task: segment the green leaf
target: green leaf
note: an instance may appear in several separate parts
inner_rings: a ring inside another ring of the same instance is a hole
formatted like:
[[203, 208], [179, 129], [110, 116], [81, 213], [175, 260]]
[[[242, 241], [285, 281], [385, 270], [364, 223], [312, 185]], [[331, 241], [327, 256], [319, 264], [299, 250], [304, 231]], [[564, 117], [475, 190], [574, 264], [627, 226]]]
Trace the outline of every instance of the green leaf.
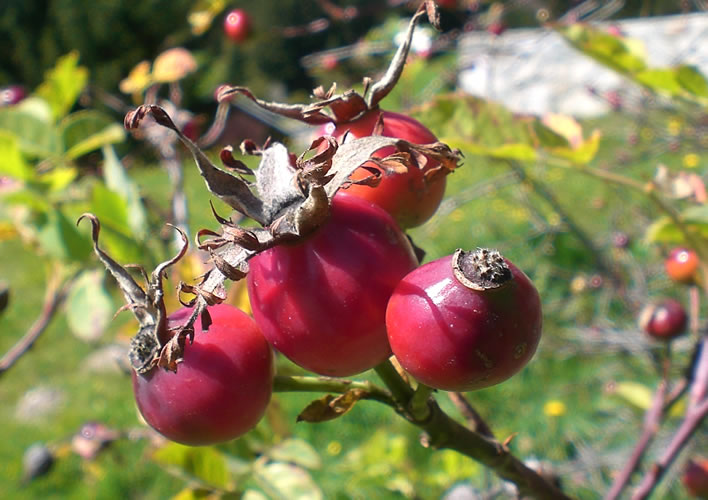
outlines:
[[308, 442], [301, 439], [293, 438], [289, 438], [268, 450], [267, 454], [273, 461], [288, 462], [310, 469], [316, 469], [320, 468], [322, 464], [320, 456], [317, 452]]
[[147, 234], [147, 215], [143, 206], [137, 185], [127, 173], [112, 147], [108, 146], [104, 146], [102, 150], [104, 159], [103, 170], [104, 179], [107, 187], [111, 190], [119, 194], [124, 200], [127, 206], [127, 223], [136, 238], [143, 241]]
[[109, 117], [95, 110], [84, 110], [72, 114], [63, 119], [59, 126], [66, 150], [65, 154], [67, 158], [74, 159], [92, 151], [99, 149], [106, 145], [121, 142], [125, 139], [124, 128]]
[[601, 63], [621, 73], [631, 75], [646, 69], [646, 62], [640, 46], [634, 41], [614, 36], [602, 30], [586, 24], [576, 23], [570, 25], [557, 27], [557, 31], [574, 47]]
[[520, 143], [508, 144], [496, 147], [487, 147], [481, 144], [450, 138], [444, 138], [443, 142], [447, 143], [450, 147], [459, 149], [466, 155], [473, 155], [484, 156], [496, 159], [505, 160], [531, 161], [535, 161], [538, 157], [535, 149], [529, 145]]
[[38, 239], [42, 248], [51, 256], [64, 261], [85, 261], [91, 253], [91, 246], [89, 240], [79, 233], [73, 221], [69, 220], [57, 206], [46, 212], [46, 219], [43, 224], [39, 225]]
[[685, 91], [692, 95], [703, 98], [708, 98], [708, 81], [706, 78], [696, 67], [688, 65], [681, 65], [676, 68], [676, 73], [677, 81]]
[[594, 159], [598, 152], [602, 135], [599, 130], [595, 130], [589, 138], [582, 143], [576, 148], [553, 148], [548, 151], [553, 156], [568, 160], [577, 165], [587, 165]]
[[144, 252], [141, 246], [136, 240], [131, 230], [129, 220], [129, 209], [126, 201], [117, 193], [108, 189], [103, 183], [96, 183], [93, 187], [90, 210], [100, 219], [102, 228], [101, 239], [107, 250], [116, 260], [127, 262], [138, 262], [144, 258]]
[[60, 119], [66, 115], [73, 106], [88, 80], [88, 69], [78, 66], [79, 54], [75, 50], [57, 60], [56, 66], [46, 73], [44, 82], [37, 88], [36, 93], [49, 103], [54, 120]]
[[286, 498], [289, 500], [320, 500], [324, 498], [323, 493], [306, 470], [295, 465], [276, 462], [265, 464], [261, 462], [257, 462], [254, 471], [258, 482], [266, 493], [276, 498]]
[[[647, 229], [645, 235], [646, 242], [657, 242], [675, 244], [680, 244], [685, 243], [685, 238], [683, 233], [670, 217], [664, 216], [653, 222]], [[687, 228], [699, 237], [708, 238], [708, 206], [703, 205], [688, 208], [680, 214], [682, 220]]]
[[43, 158], [60, 155], [63, 149], [62, 141], [53, 125], [43, 121], [33, 114], [14, 107], [0, 108], [0, 129], [13, 133], [17, 138], [19, 147], [23, 153], [35, 157]]
[[344, 393], [336, 396], [329, 394], [308, 404], [297, 417], [297, 422], [303, 421], [311, 423], [315, 423], [332, 420], [342, 416], [351, 410], [360, 399], [366, 395], [366, 391], [362, 389], [350, 389]]
[[17, 138], [11, 133], [4, 130], [0, 130], [0, 174], [9, 176], [17, 180], [26, 180], [34, 177], [34, 170], [25, 161], [22, 155], [19, 147]]
[[234, 485], [226, 463], [226, 457], [214, 447], [191, 447], [174, 443], [170, 443], [152, 453], [152, 457], [156, 462], [169, 468], [173, 468], [207, 485], [224, 490], [233, 489]]
[[65, 166], [67, 167], [56, 167], [39, 175], [35, 184], [41, 184], [43, 189], [42, 190], [48, 193], [61, 192], [77, 178], [78, 174], [78, 170], [74, 167]]
[[683, 89], [678, 80], [676, 71], [671, 68], [660, 68], [658, 69], [648, 69], [640, 72], [635, 75], [636, 80], [640, 83], [658, 93], [662, 93], [671, 96], [677, 96], [683, 94]]
[[68, 325], [75, 336], [84, 341], [91, 342], [98, 341], [111, 320], [115, 310], [112, 300], [104, 286], [104, 271], [89, 270], [82, 273], [72, 287], [65, 304]]
[[624, 382], [618, 382], [615, 386], [614, 393], [635, 407], [645, 411], [651, 407], [653, 396], [652, 390], [646, 386], [636, 382], [626, 381]]

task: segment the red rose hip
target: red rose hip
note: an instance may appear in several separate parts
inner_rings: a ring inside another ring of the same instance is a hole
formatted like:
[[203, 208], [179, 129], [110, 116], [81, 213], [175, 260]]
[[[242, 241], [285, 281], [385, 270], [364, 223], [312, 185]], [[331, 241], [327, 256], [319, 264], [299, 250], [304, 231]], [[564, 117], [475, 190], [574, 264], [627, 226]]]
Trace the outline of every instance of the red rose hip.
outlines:
[[505, 259], [495, 250], [478, 249], [471, 252], [458, 251], [452, 256], [447, 256], [422, 266], [407, 275], [396, 288], [388, 304], [386, 318], [389, 340], [393, 351], [403, 368], [421, 382], [434, 388], [453, 391], [468, 391], [488, 387], [506, 380], [526, 365], [535, 352], [541, 336], [542, 316], [540, 296], [528, 277], [513, 264]]
[[229, 38], [235, 42], [239, 43], [245, 41], [248, 37], [250, 33], [250, 17], [246, 11], [242, 9], [234, 9], [229, 12], [224, 20], [224, 31]]
[[330, 218], [313, 236], [301, 243], [276, 246], [251, 258], [247, 282], [250, 301], [254, 317], [266, 338], [275, 348], [301, 367], [318, 374], [332, 376], [350, 376], [371, 368], [388, 358], [391, 353], [385, 329], [385, 310], [388, 299], [396, 285], [417, 263], [411, 245], [389, 214], [376, 205], [356, 197], [344, 194], [334, 197]]
[[650, 336], [656, 339], [663, 340], [670, 340], [682, 334], [685, 330], [688, 322], [688, 318], [684, 308], [681, 303], [673, 299], [665, 299], [661, 301], [647, 305], [641, 312], [639, 318], [640, 327]]
[[668, 276], [674, 281], [682, 283], [692, 283], [694, 280], [699, 267], [699, 260], [695, 251], [685, 248], [678, 247], [672, 250], [665, 261], [665, 269]]
[[[402, 228], [409, 228], [421, 225], [435, 213], [444, 195], [446, 184], [446, 176], [442, 175], [432, 179], [426, 179], [424, 175], [439, 164], [435, 161], [430, 160], [421, 168], [410, 168], [406, 173], [384, 174], [379, 184], [374, 187], [353, 184], [343, 192], [366, 199], [382, 207], [394, 217]], [[436, 136], [417, 120], [399, 113], [375, 109], [367, 112], [362, 116], [350, 122], [338, 123], [335, 128], [324, 128], [323, 132], [328, 132], [333, 136], [341, 139], [347, 131], [353, 139], [370, 136], [374, 131], [378, 118], [382, 116], [383, 123], [382, 136], [403, 139], [414, 144], [428, 144], [437, 142]], [[371, 175], [367, 170], [359, 168], [351, 177], [356, 180]], [[376, 152], [374, 156], [384, 157], [395, 152], [395, 148], [389, 147]]]
[[[195, 322], [194, 342], [185, 344], [183, 361], [178, 366], [177, 373], [155, 368], [144, 374], [133, 373], [133, 388], [138, 408], [148, 424], [170, 440], [189, 445], [207, 445], [231, 440], [254, 428], [263, 415], [272, 393], [273, 369], [272, 350], [251, 317], [239, 309], [225, 304], [208, 307], [212, 322], [207, 332], [201, 331], [200, 321]], [[184, 307], [168, 317], [168, 327], [183, 325], [192, 311]]]

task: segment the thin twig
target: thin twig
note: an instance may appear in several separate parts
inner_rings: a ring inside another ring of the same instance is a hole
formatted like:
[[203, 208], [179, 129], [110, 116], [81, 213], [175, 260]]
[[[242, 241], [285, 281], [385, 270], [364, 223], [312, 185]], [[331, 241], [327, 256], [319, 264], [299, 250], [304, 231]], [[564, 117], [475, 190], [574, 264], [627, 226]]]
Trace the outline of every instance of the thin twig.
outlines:
[[706, 394], [708, 387], [708, 336], [703, 336], [701, 353], [695, 365], [695, 374], [691, 386], [689, 402], [685, 417], [666, 450], [654, 465], [649, 470], [633, 494], [632, 500], [643, 500], [649, 496], [670, 466], [701, 424], [708, 414], [708, 398]]
[[645, 415], [643, 430], [641, 435], [629, 459], [620, 473], [615, 480], [610, 490], [604, 499], [609, 500], [614, 500], [618, 498], [629, 483], [632, 475], [640, 465], [643, 457], [646, 451], [656, 435], [660, 427], [663, 413], [662, 413], [667, 386], [667, 382], [664, 378], [659, 384], [654, 396], [653, 402]]
[[20, 340], [0, 359], [0, 376], [10, 369], [24, 354], [30, 350], [33, 345], [46, 329], [64, 300], [72, 283], [74, 282], [76, 275], [69, 278], [62, 282], [58, 274], [51, 276], [47, 284], [44, 300], [40, 314], [35, 321]]
[[493, 432], [487, 423], [465, 397], [462, 393], [456, 392], [449, 392], [448, 397], [457, 408], [465, 419], [472, 430], [490, 438], [495, 438]]

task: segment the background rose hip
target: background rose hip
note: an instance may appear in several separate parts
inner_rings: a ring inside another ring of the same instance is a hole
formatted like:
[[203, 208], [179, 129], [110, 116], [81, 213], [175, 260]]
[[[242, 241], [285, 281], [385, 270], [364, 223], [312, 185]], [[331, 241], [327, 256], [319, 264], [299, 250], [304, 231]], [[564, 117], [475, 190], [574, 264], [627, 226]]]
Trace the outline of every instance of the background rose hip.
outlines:
[[688, 321], [688, 317], [681, 303], [673, 299], [665, 299], [658, 302], [648, 304], [641, 312], [639, 318], [640, 327], [650, 336], [657, 339], [666, 340], [672, 339], [681, 334], [685, 331]]
[[[253, 320], [242, 311], [232, 306], [223, 304], [208, 307], [213, 322], [207, 332], [201, 331], [200, 321], [196, 321], [194, 342], [185, 346], [184, 359], [175, 373], [156, 368], [143, 375], [133, 373], [133, 387], [138, 408], [148, 424], [170, 440], [189, 445], [207, 445], [234, 439], [253, 428], [263, 416], [272, 392], [273, 366], [272, 351]], [[191, 310], [184, 307], [168, 318], [170, 327], [178, 326], [188, 318]]]
[[705, 499], [708, 498], [708, 458], [698, 458], [694, 460], [689, 460], [684, 469], [681, 479], [686, 489], [693, 497]]
[[679, 247], [673, 249], [665, 260], [665, 269], [668, 276], [674, 281], [684, 283], [693, 283], [699, 268], [699, 260], [695, 251], [685, 248]]
[[242, 42], [246, 40], [250, 34], [251, 28], [251, 23], [249, 14], [245, 10], [236, 8], [230, 11], [227, 15], [224, 21], [224, 31], [229, 38], [235, 42]]
[[454, 391], [476, 390], [502, 382], [520, 370], [533, 356], [541, 337], [542, 315], [540, 299], [537, 291], [526, 275], [509, 261], [503, 259], [497, 252], [480, 249], [461, 259], [466, 260], [476, 253], [481, 259], [479, 269], [502, 276], [497, 289], [473, 290], [461, 282], [453, 272], [454, 256], [448, 256], [426, 264], [411, 272], [399, 283], [389, 301], [386, 314], [386, 321], [391, 347], [401, 365], [420, 382], [435, 388]]
[[386, 303], [395, 286], [417, 263], [411, 246], [392, 218], [378, 206], [354, 196], [343, 194], [334, 198], [330, 220], [314, 235], [303, 243], [272, 248], [251, 259], [247, 283], [254, 318], [270, 343], [278, 350], [297, 364], [318, 374], [336, 376], [354, 375], [373, 367], [391, 355], [384, 323]]
[[[360, 185], [352, 185], [344, 191], [370, 201], [382, 207], [396, 219], [402, 228], [409, 228], [421, 225], [434, 214], [443, 197], [446, 184], [446, 176], [441, 176], [428, 183], [424, 179], [424, 173], [437, 166], [437, 162], [430, 161], [421, 169], [411, 168], [406, 173], [398, 174], [384, 175], [380, 183], [375, 187]], [[372, 135], [379, 116], [383, 114], [383, 128], [381, 136], [400, 138], [415, 144], [426, 144], [437, 142], [435, 135], [417, 120], [403, 114], [375, 109], [352, 121], [338, 124], [333, 128], [323, 130], [340, 139], [348, 130], [353, 139]], [[352, 179], [360, 179], [372, 174], [363, 169], [359, 169], [352, 175]], [[395, 152], [393, 148], [384, 148], [376, 153], [375, 157], [384, 157]]]

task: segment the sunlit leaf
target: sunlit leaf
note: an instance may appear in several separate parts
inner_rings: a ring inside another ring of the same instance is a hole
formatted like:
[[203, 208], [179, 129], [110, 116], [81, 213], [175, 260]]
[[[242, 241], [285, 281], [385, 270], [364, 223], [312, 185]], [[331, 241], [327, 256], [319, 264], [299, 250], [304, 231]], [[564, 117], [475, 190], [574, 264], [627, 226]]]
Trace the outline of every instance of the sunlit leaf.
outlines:
[[53, 209], [46, 212], [46, 220], [38, 227], [38, 239], [44, 251], [53, 257], [66, 261], [85, 261], [91, 253], [91, 246], [89, 240], [79, 233], [74, 222], [65, 215], [60, 208], [54, 207]]
[[73, 334], [82, 340], [89, 342], [97, 341], [101, 336], [115, 313], [115, 307], [109, 295], [104, 286], [104, 272], [95, 270], [84, 271], [73, 285], [65, 304], [66, 315], [68, 324]]
[[123, 126], [117, 123], [104, 114], [94, 110], [85, 110], [70, 114], [58, 126], [64, 142], [66, 158], [74, 159], [92, 151], [99, 149], [105, 145], [122, 142], [126, 136]]
[[101, 238], [104, 245], [115, 259], [125, 262], [142, 262], [145, 258], [144, 251], [133, 235], [129, 221], [129, 209], [127, 201], [118, 194], [99, 182], [93, 186], [93, 191], [89, 210], [100, 219], [102, 228]]
[[0, 175], [6, 175], [18, 180], [26, 180], [34, 177], [34, 170], [27, 163], [22, 155], [19, 147], [17, 138], [11, 133], [5, 130], [0, 130]]
[[293, 438], [289, 438], [268, 450], [267, 455], [275, 461], [287, 462], [311, 469], [316, 469], [322, 466], [321, 458], [317, 452], [308, 442], [301, 439]]
[[8, 131], [17, 137], [20, 150], [27, 155], [42, 158], [60, 155], [63, 149], [61, 138], [52, 124], [43, 121], [35, 115], [14, 107], [0, 108], [0, 130]]
[[638, 82], [650, 88], [656, 92], [666, 94], [670, 96], [677, 96], [681, 94], [683, 89], [678, 81], [676, 72], [670, 68], [658, 68], [656, 69], [648, 69], [637, 73], [635, 76]]
[[180, 80], [197, 69], [197, 63], [194, 57], [189, 51], [181, 47], [175, 47], [162, 52], [155, 60], [153, 64], [152, 76], [155, 82], [164, 83], [170, 83]]
[[139, 191], [137, 186], [133, 180], [127, 173], [123, 165], [112, 147], [106, 146], [102, 149], [104, 158], [103, 171], [104, 179], [108, 188], [114, 192], [119, 194], [125, 201], [127, 210], [127, 223], [131, 230], [134, 236], [140, 240], [144, 240], [147, 232], [147, 216], [141, 200]]
[[196, 479], [205, 484], [225, 490], [233, 489], [233, 482], [226, 463], [226, 457], [214, 447], [191, 447], [174, 443], [170, 443], [155, 451], [151, 457], [158, 463], [168, 467], [174, 467], [180, 472]]
[[216, 16], [225, 9], [227, 3], [223, 0], [199, 0], [192, 8], [192, 9], [188, 15], [188, 21], [191, 27], [192, 34], [198, 36], [204, 33], [208, 30]]
[[126, 94], [139, 94], [149, 86], [152, 82], [152, 78], [150, 71], [151, 65], [149, 61], [140, 61], [131, 71], [127, 77], [120, 82], [119, 87], [120, 91]]
[[595, 59], [599, 62], [624, 74], [634, 74], [647, 68], [644, 55], [640, 45], [625, 38], [616, 37], [599, 28], [586, 24], [576, 23], [571, 25], [557, 27], [558, 32], [572, 45], [587, 55]]
[[37, 88], [36, 93], [48, 102], [51, 108], [54, 119], [60, 119], [68, 113], [75, 103], [78, 97], [88, 81], [88, 70], [78, 65], [79, 56], [78, 52], [73, 51], [59, 59], [54, 68], [50, 69], [45, 76], [45, 81]]
[[677, 80], [684, 90], [691, 94], [699, 97], [708, 98], [708, 81], [706, 78], [696, 67], [688, 65], [680, 65], [676, 70]]
[[264, 464], [258, 461], [255, 470], [256, 479], [261, 487], [269, 494], [277, 498], [287, 498], [290, 500], [319, 500], [324, 498], [323, 493], [306, 470], [296, 465], [276, 462]]
[[626, 381], [616, 383], [614, 389], [614, 393], [638, 409], [645, 411], [651, 407], [653, 397], [653, 393], [651, 389], [644, 385], [636, 382]]

